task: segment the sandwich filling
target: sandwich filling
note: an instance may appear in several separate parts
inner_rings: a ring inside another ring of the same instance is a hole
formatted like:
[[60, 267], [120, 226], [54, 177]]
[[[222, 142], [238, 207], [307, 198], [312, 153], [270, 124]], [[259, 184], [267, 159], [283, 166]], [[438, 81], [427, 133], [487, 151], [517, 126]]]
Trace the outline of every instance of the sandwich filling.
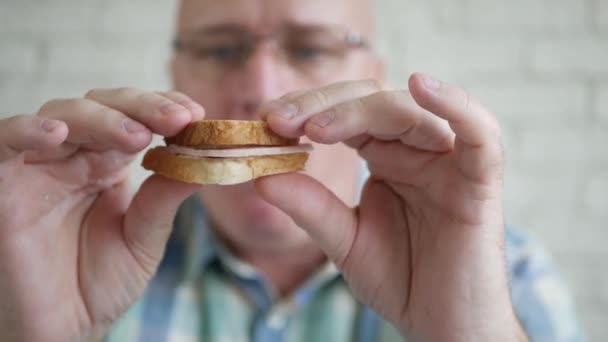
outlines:
[[313, 150], [312, 144], [301, 144], [296, 146], [258, 146], [220, 149], [222, 148], [198, 149], [174, 145], [169, 145], [166, 149], [171, 153], [189, 157], [200, 158], [208, 157], [209, 158], [238, 158], [264, 156], [277, 155], [285, 155], [309, 152]]

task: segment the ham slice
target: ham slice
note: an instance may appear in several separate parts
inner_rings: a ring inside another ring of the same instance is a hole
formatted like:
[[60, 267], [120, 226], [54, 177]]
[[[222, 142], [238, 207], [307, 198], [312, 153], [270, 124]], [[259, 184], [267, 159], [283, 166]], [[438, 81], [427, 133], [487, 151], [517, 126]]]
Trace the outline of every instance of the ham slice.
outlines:
[[261, 147], [247, 147], [224, 149], [197, 149], [174, 145], [170, 145], [166, 148], [169, 152], [190, 157], [200, 157], [223, 158], [236, 158], [262, 156], [294, 154], [299, 153], [309, 152], [313, 150], [312, 144], [301, 144], [296, 146]]

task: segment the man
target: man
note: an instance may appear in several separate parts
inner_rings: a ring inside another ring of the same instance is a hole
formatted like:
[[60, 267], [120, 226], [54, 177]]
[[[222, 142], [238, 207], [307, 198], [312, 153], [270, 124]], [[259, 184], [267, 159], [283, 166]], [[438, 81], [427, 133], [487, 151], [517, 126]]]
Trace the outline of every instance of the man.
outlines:
[[[525, 330], [536, 341], [576, 340], [578, 336], [569, 301], [545, 260], [514, 232], [504, 232], [501, 200], [502, 160], [499, 128], [493, 115], [461, 90], [422, 74], [411, 76], [409, 91], [382, 89], [383, 65], [371, 51], [373, 32], [370, 1], [182, 0], [172, 70], [176, 92], [155, 93], [132, 89], [94, 89], [82, 99], [49, 101], [35, 116], [17, 116], [0, 122], [0, 332], [3, 341], [136, 341], [352, 341], [390, 341], [404, 338], [415, 341], [527, 341]], [[131, 200], [126, 186], [128, 165], [150, 143], [152, 132], [168, 137], [201, 118], [266, 119], [277, 133], [287, 136], [304, 136], [317, 144], [306, 174], [279, 175], [232, 187], [192, 186], [152, 175]], [[361, 156], [372, 174], [360, 193]]]

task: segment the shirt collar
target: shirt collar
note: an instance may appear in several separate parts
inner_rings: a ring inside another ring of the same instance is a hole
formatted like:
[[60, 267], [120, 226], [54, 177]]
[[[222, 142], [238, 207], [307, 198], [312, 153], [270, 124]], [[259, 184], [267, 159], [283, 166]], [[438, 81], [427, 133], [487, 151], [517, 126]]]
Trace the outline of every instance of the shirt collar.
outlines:
[[218, 256], [217, 245], [216, 239], [208, 224], [206, 211], [201, 204], [199, 199], [196, 195], [187, 199], [181, 206], [177, 214], [175, 223], [174, 232], [175, 238], [183, 241], [184, 266], [183, 273], [183, 280], [187, 282], [195, 281], [204, 271]]
[[[167, 251], [167, 253], [183, 253], [183, 269], [181, 270], [184, 281], [192, 281], [199, 277], [212, 262], [219, 259], [238, 274], [250, 277], [257, 273], [253, 268], [232, 255], [220, 242], [214, 235], [207, 218], [207, 214], [197, 195], [193, 195], [182, 204], [176, 216], [172, 238], [176, 238], [180, 247], [184, 251]], [[363, 187], [370, 173], [365, 161], [362, 161], [359, 177], [358, 197], [360, 196]], [[317, 274], [324, 274], [327, 278], [330, 274], [336, 277], [339, 273], [333, 264], [328, 262]]]
[[[177, 213], [174, 231], [174, 237], [182, 241], [184, 257], [183, 281], [194, 281], [201, 276], [210, 264], [217, 260], [230, 272], [239, 278], [248, 279], [261, 279], [255, 268], [240, 259], [227, 249], [215, 235], [209, 224], [207, 213], [197, 196], [192, 196], [184, 202]], [[333, 263], [327, 262], [314, 273], [304, 284], [301, 289], [317, 287], [340, 276], [339, 272]], [[296, 293], [296, 297], [307, 297], [307, 291], [300, 291]], [[299, 298], [294, 298], [299, 302]]]

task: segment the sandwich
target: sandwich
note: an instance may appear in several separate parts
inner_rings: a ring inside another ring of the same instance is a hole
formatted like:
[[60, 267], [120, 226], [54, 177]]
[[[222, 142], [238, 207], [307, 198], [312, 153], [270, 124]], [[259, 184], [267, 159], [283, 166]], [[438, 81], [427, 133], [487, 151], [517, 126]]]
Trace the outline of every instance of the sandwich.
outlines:
[[271, 131], [267, 124], [261, 121], [215, 120], [204, 120], [191, 123], [177, 135], [165, 139], [166, 146], [160, 146], [148, 150], [141, 165], [146, 169], [169, 178], [187, 183], [227, 185], [242, 183], [261, 177], [276, 174], [303, 171], [312, 148], [312, 144], [299, 144], [299, 138], [294, 139], [282, 137]]

